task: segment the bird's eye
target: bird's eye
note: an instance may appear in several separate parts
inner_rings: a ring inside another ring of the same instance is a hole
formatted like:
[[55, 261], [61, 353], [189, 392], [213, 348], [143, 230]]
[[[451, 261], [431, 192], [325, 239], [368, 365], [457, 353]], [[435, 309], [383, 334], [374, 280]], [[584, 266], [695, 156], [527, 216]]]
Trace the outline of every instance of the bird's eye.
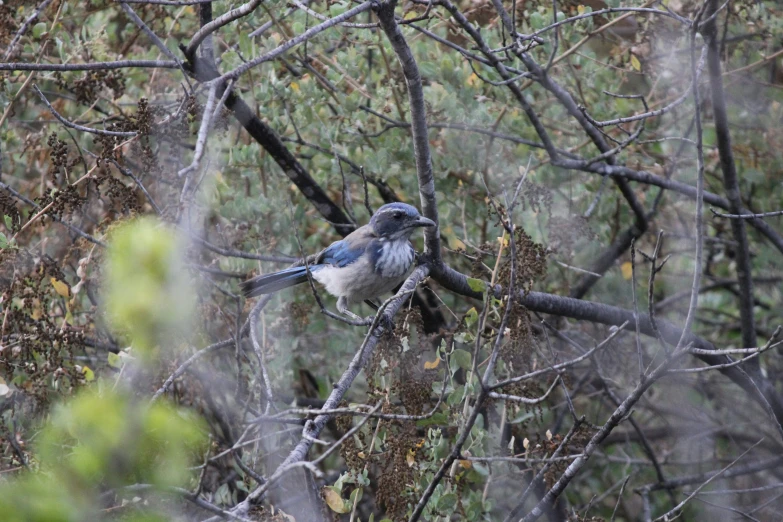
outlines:
[[393, 217], [398, 220], [403, 218], [403, 214], [399, 212], [395, 212], [397, 213], [394, 213]]

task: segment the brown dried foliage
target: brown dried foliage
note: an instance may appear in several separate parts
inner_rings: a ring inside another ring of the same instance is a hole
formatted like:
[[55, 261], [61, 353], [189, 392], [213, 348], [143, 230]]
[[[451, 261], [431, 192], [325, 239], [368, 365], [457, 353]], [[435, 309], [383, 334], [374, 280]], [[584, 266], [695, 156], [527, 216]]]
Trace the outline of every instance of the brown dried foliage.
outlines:
[[3, 293], [3, 302], [10, 303], [2, 320], [4, 325], [2, 355], [0, 359], [0, 373], [24, 392], [24, 399], [20, 398], [7, 406], [14, 407], [18, 404], [37, 412], [46, 406], [54, 390], [54, 384], [58, 383], [59, 392], [76, 387], [83, 382], [84, 374], [78, 370], [73, 356], [74, 350], [82, 344], [83, 334], [75, 328], [63, 327], [68, 305], [63, 297], [56, 295], [51, 279], [64, 282], [65, 277], [55, 260], [45, 256], [37, 260], [28, 252], [18, 249], [3, 249], [0, 253], [0, 268], [11, 281]]

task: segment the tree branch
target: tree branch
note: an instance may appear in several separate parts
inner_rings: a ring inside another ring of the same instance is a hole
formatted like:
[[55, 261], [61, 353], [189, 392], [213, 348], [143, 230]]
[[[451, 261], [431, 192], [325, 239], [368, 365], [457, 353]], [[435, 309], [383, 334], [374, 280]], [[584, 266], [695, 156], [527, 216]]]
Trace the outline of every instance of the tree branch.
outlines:
[[130, 68], [162, 68], [175, 69], [179, 68], [179, 63], [175, 61], [155, 60], [118, 60], [120, 61], [98, 62], [75, 64], [57, 64], [35, 63], [0, 63], [0, 71], [77, 71], [108, 70]]
[[[419, 191], [423, 215], [438, 224], [438, 213], [429, 143], [424, 96], [419, 69], [414, 57], [394, 17], [394, 10], [396, 6], [396, 0], [387, 0], [374, 7], [382, 28], [390, 42], [401, 65], [406, 81], [410, 103], [411, 125]], [[437, 264], [440, 260], [440, 236], [438, 227], [425, 228], [425, 253]]]
[[[615, 326], [635, 320], [632, 311], [604, 304], [538, 292], [518, 293], [520, 304], [533, 311]], [[783, 423], [783, 400], [770, 382], [754, 374], [752, 383], [748, 374], [735, 367], [721, 368], [722, 373], [758, 401], [757, 385], [776, 416], [775, 422]], [[432, 269], [432, 278], [446, 288], [465, 296], [481, 299], [483, 294], [471, 289], [466, 276], [445, 265], [441, 265]], [[683, 335], [682, 329], [669, 322], [656, 319], [658, 330], [665, 341], [675, 346]], [[714, 351], [716, 346], [706, 340], [691, 333], [684, 337], [683, 344], [690, 344], [696, 348]], [[647, 314], [641, 314], [639, 318], [640, 332], [647, 336], [656, 337], [656, 332]], [[711, 365], [719, 365], [732, 360], [724, 355], [708, 355], [698, 354], [698, 358]], [[497, 298], [503, 294], [501, 286], [497, 286], [491, 291]]]
[[[732, 147], [725, 98], [723, 89], [719, 39], [715, 16], [719, 8], [717, 0], [708, 0], [705, 14], [708, 18], [703, 30], [708, 47], [707, 60], [712, 100], [713, 116], [724, 186], [732, 214], [744, 214]], [[735, 219], [731, 221], [732, 232], [738, 244], [735, 257], [740, 297], [739, 309], [743, 344], [747, 346], [755, 346], [757, 341], [754, 312], [752, 270], [748, 239], [744, 220]]]
[[32, 14], [26, 19], [19, 28], [9, 44], [4, 55], [3, 59], [8, 60], [12, 54], [14, 49], [31, 24], [37, 19], [41, 12], [46, 9], [52, 0], [43, 0], [34, 10]]
[[296, 46], [309, 40], [320, 32], [340, 24], [345, 21], [357, 15], [370, 9], [372, 5], [372, 1], [365, 1], [357, 6], [339, 15], [311, 28], [303, 33], [287, 41], [273, 50], [243, 64], [235, 69], [216, 78], [212, 81], [220, 83], [224, 83], [232, 79], [236, 79], [250, 69], [265, 62], [273, 60], [288, 50]]
[[263, 0], [250, 0], [250, 1], [233, 10], [227, 12], [201, 27], [192, 38], [186, 49], [183, 51], [186, 57], [192, 58], [202, 41], [210, 35], [222, 27], [238, 19], [248, 15], [254, 11], [259, 6]]

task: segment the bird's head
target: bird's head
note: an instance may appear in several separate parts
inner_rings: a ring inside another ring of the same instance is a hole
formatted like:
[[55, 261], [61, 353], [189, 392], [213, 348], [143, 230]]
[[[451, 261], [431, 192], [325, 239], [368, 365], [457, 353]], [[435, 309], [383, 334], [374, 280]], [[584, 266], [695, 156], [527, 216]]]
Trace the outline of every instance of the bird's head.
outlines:
[[416, 208], [408, 204], [396, 202], [396, 203], [386, 204], [378, 209], [371, 218], [370, 225], [377, 236], [382, 239], [393, 240], [404, 238], [408, 238], [416, 228], [423, 227], [431, 227], [436, 225], [433, 221], [425, 217], [421, 216]]

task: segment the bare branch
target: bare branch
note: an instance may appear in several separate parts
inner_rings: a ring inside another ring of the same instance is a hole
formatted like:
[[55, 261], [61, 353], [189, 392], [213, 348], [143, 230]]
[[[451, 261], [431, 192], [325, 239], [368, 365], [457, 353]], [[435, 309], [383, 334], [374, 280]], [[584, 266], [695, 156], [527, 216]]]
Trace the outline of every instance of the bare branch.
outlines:
[[[394, 17], [395, 0], [387, 0], [374, 7], [382, 28], [390, 42], [401, 65], [406, 81], [409, 98], [414, 151], [416, 163], [419, 192], [423, 215], [438, 224], [438, 213], [428, 136], [424, 96], [419, 69], [414, 57]], [[440, 259], [440, 236], [439, 227], [425, 228], [425, 252], [436, 264]]]
[[[707, 0], [705, 14], [709, 17], [704, 26], [704, 34], [708, 47], [708, 66], [714, 122], [724, 186], [732, 214], [744, 214], [733, 153], [727, 112], [723, 88], [720, 44], [714, 15], [719, 11], [717, 0]], [[737, 276], [739, 283], [741, 328], [744, 346], [755, 346], [757, 339], [755, 325], [752, 272], [748, 239], [744, 219], [734, 219], [730, 222], [734, 238], [738, 244], [736, 251]]]
[[44, 103], [55, 118], [66, 126], [73, 129], [94, 134], [121, 137], [134, 137], [139, 134], [136, 132], [125, 132], [96, 129], [79, 125], [69, 121], [59, 114], [49, 102], [40, 90], [37, 85], [33, 84], [33, 89]]
[[368, 10], [372, 7], [372, 1], [366, 1], [353, 8], [348, 10], [341, 14], [309, 29], [300, 35], [293, 38], [287, 41], [273, 50], [243, 64], [235, 69], [212, 80], [213, 83], [224, 83], [232, 79], [236, 79], [250, 69], [268, 61], [272, 60], [294, 47], [309, 40], [316, 35], [325, 30], [338, 25], [347, 20], [359, 14]]
[[710, 207], [710, 210], [715, 217], [720, 217], [734, 219], [751, 219], [771, 217], [783, 216], [783, 210], [778, 211], [774, 211], [763, 213], [737, 214], [727, 214], [718, 212]]
[[666, 513], [653, 520], [657, 522], [661, 520], [669, 521], [671, 516], [683, 507], [705, 487], [732, 467], [748, 453], [764, 440], [763, 438], [746, 450], [729, 464], [722, 469], [711, 476], [675, 507]]
[[126, 14], [151, 40], [159, 49], [164, 54], [172, 60], [174, 60], [181, 68], [181, 63], [179, 59], [151, 29], [141, 19], [130, 6], [124, 3], [120, 3], [120, 7]]
[[[101, 247], [107, 247], [106, 243], [96, 238], [77, 227], [54, 215], [50, 215], [51, 218], [60, 223], [79, 236]], [[40, 212], [41, 210], [41, 206], [18, 192], [4, 182], [0, 181], [0, 188], [6, 190], [18, 199], [33, 207]]]
[[131, 68], [162, 68], [175, 69], [180, 67], [177, 61], [151, 60], [118, 60], [120, 61], [96, 62], [77, 64], [58, 64], [24, 63], [0, 63], [0, 71], [76, 71], [107, 70]]
[[191, 365], [203, 356], [225, 347], [231, 346], [235, 343], [233, 338], [215, 343], [197, 351], [186, 360], [170, 375], [159, 389], [155, 392], [149, 402], [155, 402], [161, 395], [167, 391], [177, 378], [184, 374]]
[[114, 0], [115, 2], [120, 3], [134, 3], [145, 4], [158, 5], [181, 6], [196, 5], [204, 3], [211, 3], [217, 0]]
[[490, 387], [491, 391], [508, 385], [528, 380], [536, 376], [549, 372], [554, 371], [558, 372], [563, 369], [574, 365], [588, 358], [598, 350], [605, 346], [621, 333], [630, 321], [626, 321], [615, 329], [606, 339], [578, 357], [568, 361], [512, 378], [496, 383]]
[[32, 13], [21, 25], [14, 36], [9, 43], [3, 58], [4, 60], [8, 60], [12, 54], [16, 46], [20, 40], [27, 31], [29, 27], [48, 6], [52, 0], [43, 0], [33, 11]]
[[250, 14], [261, 4], [263, 0], [251, 0], [237, 8], [231, 10], [199, 28], [184, 51], [185, 56], [192, 57], [204, 39], [222, 27], [238, 19]]
[[[690, 35], [690, 51], [692, 80], [691, 89], [694, 101], [695, 115], [694, 119], [696, 130], [697, 173], [695, 226], [696, 230], [696, 248], [690, 301], [685, 323], [682, 334], [676, 346], [677, 350], [684, 345], [686, 336], [690, 333], [698, 304], [701, 275], [703, 268], [704, 220], [703, 216], [704, 186], [704, 164], [703, 133], [701, 117], [701, 106], [697, 79], [698, 74], [694, 51], [696, 34], [693, 30]], [[701, 14], [701, 10], [696, 19], [697, 24]]]
[[690, 26], [691, 22], [689, 19], [679, 16], [670, 11], [664, 11], [659, 9], [630, 7], [611, 7], [593, 11], [564, 19], [554, 23], [527, 35], [516, 33], [517, 38], [523, 42], [528, 40], [532, 40], [544, 33], [561, 26], [570, 24], [579, 20], [610, 13], [633, 12], [652, 14], [672, 18], [678, 21], [685, 26]]
[[542, 396], [535, 398], [528, 398], [514, 395], [491, 392], [487, 396], [491, 398], [501, 400], [508, 400], [530, 405], [538, 404], [547, 399], [556, 386], [560, 381], [559, 375], [553, 382], [548, 389]]
[[647, 119], [665, 114], [669, 112], [683, 103], [692, 95], [693, 85], [695, 81], [697, 84], [706, 62], [707, 50], [707, 46], [703, 46], [701, 54], [696, 70], [696, 77], [691, 79], [691, 86], [684, 90], [683, 94], [675, 100], [662, 108], [627, 117], [622, 117], [610, 120], [602, 121], [597, 121], [593, 119], [585, 112], [586, 118], [594, 125], [598, 127], [603, 127], [622, 124]]
[[[633, 312], [605, 304], [537, 292], [521, 293], [516, 294], [521, 304], [529, 310], [610, 325], [618, 326], [626, 322], [634, 321]], [[483, 295], [470, 288], [467, 277], [442, 263], [433, 269], [432, 277], [446, 288], [457, 293], [479, 299]], [[761, 380], [758, 385], [779, 422], [783, 419], [783, 401], [776, 390], [765, 380]], [[719, 370], [751, 395], [755, 400], [759, 400], [756, 389], [756, 384], [751, 382], [747, 374], [734, 367]], [[666, 342], [676, 345], [684, 333], [681, 329], [666, 321], [658, 320], [657, 324], [660, 335]], [[713, 344], [690, 333], [683, 342], [691, 346], [708, 350], [715, 350]], [[641, 333], [650, 336], [657, 336], [646, 313], [639, 316]], [[722, 355], [698, 355], [698, 357], [709, 364], [722, 364], [729, 361]], [[502, 287], [496, 286], [490, 293], [496, 297], [502, 296]]]
[[[292, 0], [293, 4], [297, 6], [301, 10], [321, 21], [327, 21], [330, 19], [326, 16], [316, 12], [308, 7], [303, 3], [298, 0]], [[375, 28], [379, 27], [377, 23], [352, 23], [344, 22], [340, 25], [343, 27], [369, 29]]]

